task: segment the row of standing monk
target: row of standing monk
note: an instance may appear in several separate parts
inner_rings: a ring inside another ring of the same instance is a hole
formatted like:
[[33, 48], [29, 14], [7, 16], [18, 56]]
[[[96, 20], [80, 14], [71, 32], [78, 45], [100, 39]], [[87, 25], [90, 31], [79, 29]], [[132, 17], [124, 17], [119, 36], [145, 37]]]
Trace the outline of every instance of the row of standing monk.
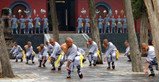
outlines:
[[[121, 18], [119, 15], [118, 18], [114, 18], [114, 16], [110, 16], [108, 15], [104, 18], [101, 17], [103, 16], [99, 16], [99, 18], [97, 20], [98, 28], [100, 33], [127, 33], [127, 19], [125, 15], [124, 18]], [[82, 16], [79, 16], [77, 20], [78, 24], [78, 33], [84, 33], [82, 32], [89, 33], [90, 33], [91, 27], [90, 22], [90, 18], [87, 16], [86, 18], [82, 18]]]
[[25, 33], [29, 34], [38, 33], [36, 34], [43, 33], [48, 33], [49, 30], [48, 25], [48, 19], [44, 14], [44, 18], [41, 18], [37, 15], [33, 20], [30, 15], [29, 17], [28, 15], [28, 18], [24, 18], [23, 15], [22, 15], [20, 19], [16, 18], [14, 14], [13, 17], [11, 19], [11, 24], [12, 34], [27, 34]]

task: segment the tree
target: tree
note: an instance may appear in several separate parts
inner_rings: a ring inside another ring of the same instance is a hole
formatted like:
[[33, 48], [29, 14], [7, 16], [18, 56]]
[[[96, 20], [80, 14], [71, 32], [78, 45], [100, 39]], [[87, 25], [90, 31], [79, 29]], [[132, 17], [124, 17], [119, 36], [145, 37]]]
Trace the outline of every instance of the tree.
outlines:
[[159, 23], [159, 11], [158, 13], [159, 7], [159, 1], [157, 0], [144, 0], [145, 6], [146, 4], [147, 11], [149, 18], [151, 29], [153, 39], [155, 48], [155, 53], [158, 61], [159, 63], [159, 37], [158, 39], [159, 31], [159, 27], [158, 29]]
[[49, 0], [50, 8], [51, 18], [52, 22], [53, 34], [53, 35], [57, 42], [58, 40], [59, 42], [59, 32], [58, 27], [59, 25], [57, 16], [56, 7], [56, 2], [55, 1], [57, 0]]
[[148, 33], [149, 25], [147, 12], [145, 4], [142, 4], [145, 2], [142, 0], [132, 0], [133, 15], [135, 20], [140, 19], [141, 20], [140, 23], [140, 44], [143, 43], [148, 43], [148, 38], [149, 40]]
[[125, 6], [126, 16], [128, 20], [127, 19], [128, 27], [128, 38], [130, 45], [130, 50], [131, 56], [130, 54], [132, 61], [132, 71], [135, 72], [139, 72], [143, 71], [142, 67], [141, 56], [139, 49], [137, 38], [134, 25], [134, 20], [132, 11], [131, 0], [124, 0], [125, 4]]
[[3, 29], [4, 27], [3, 23], [0, 19], [0, 51], [1, 55], [0, 53], [0, 59], [1, 67], [0, 68], [2, 73], [0, 73], [0, 77], [3, 77], [1, 78], [6, 77], [13, 78], [14, 76], [11, 66], [9, 58], [9, 54], [8, 54], [6, 45], [4, 35]]
[[[89, 6], [90, 16], [91, 22], [90, 20], [91, 29], [92, 27], [91, 32], [92, 38], [98, 45], [99, 50], [101, 51], [101, 44], [100, 37], [99, 30], [97, 26], [96, 16], [95, 9], [96, 11], [95, 4], [94, 0], [89, 0]], [[101, 58], [98, 59], [101, 59], [97, 62], [102, 63], [102, 59], [102, 55], [100, 56]]]

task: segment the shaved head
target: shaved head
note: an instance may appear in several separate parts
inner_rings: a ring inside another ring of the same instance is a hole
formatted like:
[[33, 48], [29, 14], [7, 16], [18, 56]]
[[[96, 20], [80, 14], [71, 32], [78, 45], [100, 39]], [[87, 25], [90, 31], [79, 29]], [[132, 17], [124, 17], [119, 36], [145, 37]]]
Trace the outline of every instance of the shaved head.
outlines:
[[142, 43], [141, 46], [143, 52], [147, 52], [148, 48], [148, 45], [146, 43]]
[[104, 39], [103, 41], [103, 45], [106, 49], [108, 46], [108, 42], [110, 42], [106, 39]]
[[66, 42], [73, 42], [73, 39], [71, 37], [67, 37], [66, 40]]
[[142, 43], [141, 46], [143, 47], [147, 47], [149, 46], [145, 43]]
[[73, 43], [73, 39], [71, 37], [67, 37], [65, 41], [68, 47], [72, 46]]
[[89, 38], [87, 42], [87, 44], [91, 45], [93, 42], [92, 38]]
[[129, 45], [129, 43], [127, 39], [124, 43], [127, 48]]
[[56, 42], [54, 38], [50, 38], [49, 41], [51, 45], [55, 45], [55, 41]]
[[89, 38], [88, 41], [92, 41], [92, 38]]
[[14, 42], [14, 46], [17, 46], [17, 42]]
[[106, 39], [103, 40], [104, 43], [108, 43], [108, 40]]
[[28, 47], [31, 47], [32, 44], [29, 40], [27, 43]]
[[40, 44], [40, 47], [43, 48], [44, 46], [44, 44]]

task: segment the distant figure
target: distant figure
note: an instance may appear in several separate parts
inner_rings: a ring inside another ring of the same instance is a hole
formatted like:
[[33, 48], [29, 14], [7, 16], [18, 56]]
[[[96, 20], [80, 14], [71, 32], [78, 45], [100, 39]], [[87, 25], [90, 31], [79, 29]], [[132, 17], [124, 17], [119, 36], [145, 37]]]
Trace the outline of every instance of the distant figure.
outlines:
[[111, 20], [111, 33], [115, 33], [116, 21], [116, 20], [113, 15], [110, 20]]
[[127, 31], [127, 20], [126, 16], [124, 16], [123, 21], [123, 27], [124, 31], [123, 29], [124, 32], [122, 33], [127, 33], [128, 29]]
[[77, 20], [78, 24], [78, 33], [83, 33], [83, 18], [81, 16], [81, 14]]
[[27, 20], [28, 22], [28, 34], [33, 34], [33, 23], [32, 22], [33, 20], [30, 15]]
[[18, 23], [17, 25], [18, 21], [18, 20], [15, 16], [14, 14], [12, 18], [11, 17], [11, 22], [12, 34], [18, 34]]
[[110, 17], [107, 15], [104, 20], [105, 22], [104, 28], [105, 27], [104, 33], [110, 33]]
[[112, 10], [110, 8], [108, 15], [108, 16], [112, 16]]
[[19, 58], [20, 60], [21, 58], [21, 62], [23, 62], [23, 58], [21, 57], [23, 57], [22, 52], [23, 50], [20, 45], [19, 45], [15, 42], [14, 41], [14, 45], [10, 52], [15, 58], [17, 63]]
[[122, 18], [121, 20], [120, 16], [118, 16], [117, 21], [117, 29], [118, 33], [122, 33]]
[[44, 15], [43, 22], [43, 33], [48, 33], [49, 30], [48, 25], [48, 17], [47, 19], [46, 15]]
[[104, 21], [100, 15], [98, 19], [98, 24], [99, 32], [102, 33], [103, 33], [103, 21]]
[[147, 56], [146, 59], [145, 63], [145, 67], [144, 71], [146, 75], [148, 72], [148, 68], [150, 70], [151, 74], [149, 74], [149, 76], [153, 76], [154, 78], [155, 75], [153, 67], [154, 66], [155, 66], [157, 71], [158, 69], [158, 64], [157, 59], [155, 53], [155, 48], [152, 46], [150, 46], [144, 43], [142, 43], [141, 46], [142, 50], [142, 54], [145, 56]]
[[125, 56], [129, 57], [128, 58], [128, 62], [131, 62], [130, 51], [130, 46], [128, 41], [126, 40], [124, 43], [126, 48], [125, 52]]
[[23, 14], [19, 20], [20, 24], [20, 34], [25, 34], [26, 24], [25, 25], [26, 20], [23, 16]]
[[41, 21], [40, 23], [41, 19], [38, 14], [34, 19], [35, 21], [35, 33], [40, 33]]
[[90, 33], [90, 20], [88, 16], [85, 18], [85, 33]]

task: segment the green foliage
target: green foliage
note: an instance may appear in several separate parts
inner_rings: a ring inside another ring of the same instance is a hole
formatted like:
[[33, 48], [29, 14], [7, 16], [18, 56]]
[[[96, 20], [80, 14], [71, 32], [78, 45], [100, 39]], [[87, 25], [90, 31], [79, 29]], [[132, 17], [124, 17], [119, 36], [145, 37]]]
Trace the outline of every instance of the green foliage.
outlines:
[[140, 18], [143, 13], [148, 13], [146, 11], [146, 7], [143, 0], [132, 0], [132, 6], [134, 18], [136, 19]]

